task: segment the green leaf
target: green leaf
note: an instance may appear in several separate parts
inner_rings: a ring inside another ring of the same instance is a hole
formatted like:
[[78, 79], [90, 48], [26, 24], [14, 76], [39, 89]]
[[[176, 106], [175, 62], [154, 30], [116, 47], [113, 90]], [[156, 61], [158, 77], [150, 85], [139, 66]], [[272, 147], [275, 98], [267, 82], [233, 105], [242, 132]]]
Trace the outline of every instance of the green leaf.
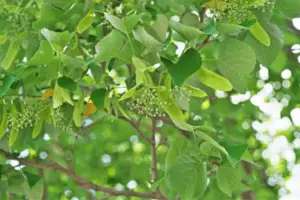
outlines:
[[38, 119], [35, 123], [32, 133], [32, 138], [34, 139], [39, 136], [43, 127], [44, 121], [44, 119]]
[[8, 200], [9, 198], [9, 193], [7, 180], [1, 180], [0, 178], [0, 199], [3, 200]]
[[206, 165], [203, 161], [196, 159], [195, 152], [191, 151], [186, 151], [178, 158], [176, 162], [167, 173], [166, 177], [166, 181], [170, 184], [170, 187], [176, 191], [180, 195], [183, 200], [199, 199], [204, 193], [207, 186], [207, 176], [206, 178], [207, 172]]
[[76, 29], [78, 33], [82, 33], [86, 30], [92, 25], [94, 16], [94, 9], [92, 6], [91, 8], [87, 14], [82, 18], [77, 26], [77, 29]]
[[169, 23], [172, 29], [174, 30], [184, 38], [188, 40], [189, 41], [196, 39], [200, 36], [204, 34], [199, 29], [181, 24], [172, 20]]
[[235, 168], [234, 168], [229, 164], [223, 164], [218, 170], [216, 174], [217, 179], [217, 183], [221, 191], [231, 197], [233, 192], [235, 191], [240, 184], [242, 178], [242, 174]]
[[188, 89], [188, 90], [191, 94], [191, 96], [202, 98], [207, 96], [207, 93], [204, 91], [198, 88], [185, 84], [185, 85], [184, 87]]
[[231, 200], [233, 199], [229, 197], [220, 190], [218, 186], [216, 181], [213, 181], [211, 185], [210, 184], [210, 188], [206, 194], [203, 200]]
[[97, 89], [94, 91], [93, 92], [91, 96], [91, 99], [98, 109], [103, 109], [104, 107], [104, 102], [106, 91], [105, 89]]
[[256, 55], [257, 60], [263, 65], [267, 67], [269, 66], [275, 61], [279, 54], [281, 49], [282, 49], [284, 42], [284, 37], [279, 28], [275, 25], [268, 22], [264, 22], [260, 21], [261, 25], [264, 29], [269, 35], [271, 43], [269, 47], [266, 46], [262, 44], [254, 38], [252, 34], [248, 34], [245, 40], [245, 42], [249, 44], [253, 49]]
[[136, 80], [136, 84], [139, 85], [143, 84], [144, 85], [148, 86], [152, 86], [154, 85], [151, 77], [148, 71], [149, 67], [146, 65], [144, 61], [134, 56], [133, 58], [132, 56], [132, 62], [135, 68]]
[[192, 126], [186, 123], [185, 118], [181, 110], [178, 106], [176, 102], [171, 96], [171, 95], [167, 90], [163, 90], [158, 92], [158, 99], [160, 103], [161, 101], [161, 105], [164, 110], [169, 116], [175, 125], [179, 128], [183, 130], [191, 131], [192, 130]]
[[216, 28], [219, 33], [226, 34], [232, 34], [240, 30], [246, 29], [248, 28], [237, 24], [223, 23], [217, 23], [216, 26]]
[[[15, 122], [11, 127], [11, 129], [9, 139], [9, 146], [12, 147], [15, 142], [17, 138], [19, 133], [19, 129], [17, 124]], [[18, 120], [18, 111], [15, 104], [13, 102], [12, 104], [12, 109], [11, 114], [14, 119]]]
[[118, 54], [123, 45], [124, 39], [125, 39], [123, 35], [118, 31], [117, 30], [113, 30], [111, 33], [106, 36], [98, 43], [97, 43], [95, 48], [97, 53], [96, 58], [97, 61], [99, 62], [108, 61], [112, 58], [117, 57]]
[[108, 13], [104, 13], [106, 19], [111, 23], [113, 27], [117, 29], [126, 34], [127, 34], [127, 28], [124, 22], [124, 21], [119, 18]]
[[163, 44], [159, 42], [148, 33], [146, 31], [142, 26], [138, 26], [134, 29], [133, 34], [135, 39], [141, 43], [147, 48], [148, 52], [158, 52], [162, 50], [164, 46], [163, 45]]
[[29, 172], [24, 172], [25, 177], [26, 175], [27, 182], [30, 188], [31, 188], [36, 185], [36, 184], [41, 178], [40, 176], [33, 174]]
[[226, 149], [222, 146], [215, 140], [207, 134], [199, 130], [198, 131], [196, 126], [194, 132], [197, 136], [198, 136], [205, 141], [209, 142], [211, 144], [222, 152], [226, 155], [228, 155], [228, 153]]
[[30, 65], [38, 65], [47, 64], [52, 60], [54, 56], [53, 51], [50, 45], [47, 41], [41, 41], [40, 46], [38, 50], [31, 59], [28, 63]]
[[217, 150], [219, 149], [217, 149], [210, 143], [206, 141], [202, 143], [201, 142], [200, 149], [201, 155], [203, 155], [209, 157], [213, 157], [222, 158], [220, 153], [221, 152]]
[[271, 43], [270, 38], [268, 34], [262, 27], [258, 21], [256, 21], [256, 23], [252, 26], [251, 26], [249, 30], [256, 39], [263, 44], [268, 47], [269, 47]]
[[275, 6], [275, 10], [278, 11], [284, 16], [291, 19], [294, 18], [300, 17], [300, 1], [298, 0], [276, 0]]
[[[2, 101], [2, 115], [0, 127], [0, 139], [5, 135], [8, 124], [8, 118], [7, 109], [7, 105], [5, 105]], [[1, 176], [0, 178], [1, 180]]]
[[41, 34], [47, 39], [54, 51], [58, 52], [56, 53], [61, 53], [65, 51], [70, 42], [74, 35], [74, 33], [71, 33], [67, 31], [61, 32], [55, 32], [50, 30], [46, 28], [44, 28], [41, 30]]
[[23, 195], [24, 193], [24, 188], [23, 188], [26, 183], [25, 177], [19, 172], [15, 171], [15, 172], [9, 174], [8, 179], [8, 189], [9, 193], [11, 193]]
[[123, 101], [134, 96], [137, 90], [137, 88], [141, 85], [139, 84], [135, 86], [129, 90], [124, 94], [122, 96], [120, 99], [120, 101]]
[[161, 15], [158, 15], [156, 19], [152, 25], [151, 28], [152, 31], [155, 35], [158, 40], [162, 42], [166, 40], [168, 29], [168, 20], [164, 15], [160, 14]]
[[183, 136], [179, 135], [174, 138], [173, 139], [169, 148], [166, 158], [166, 163], [165, 161], [166, 167], [167, 172], [175, 163], [177, 159], [183, 151], [185, 148], [187, 144], [186, 140]]
[[232, 86], [230, 82], [230, 81], [214, 72], [203, 67], [198, 71], [198, 75], [200, 82], [201, 82], [205, 85], [212, 88], [216, 90], [226, 91], [230, 91], [232, 90]]
[[243, 93], [247, 92], [247, 85], [245, 81], [245, 76], [249, 75], [253, 71], [255, 67], [256, 62], [256, 58], [254, 53], [250, 46], [243, 42], [233, 39], [228, 39], [220, 43], [220, 48], [218, 63], [218, 68], [223, 75], [230, 80], [233, 86], [238, 92]]
[[168, 70], [175, 84], [179, 86], [182, 86], [186, 79], [194, 73], [200, 68], [202, 63], [202, 59], [199, 53], [194, 49], [190, 49], [184, 53], [180, 58], [178, 62], [174, 64], [170, 61], [166, 59], [162, 58], [162, 60], [164, 64]]
[[227, 157], [230, 163], [234, 168], [241, 159], [247, 148], [247, 145], [245, 144], [234, 144], [227, 141], [220, 143], [226, 150], [228, 152], [228, 156]]
[[84, 95], [82, 95], [82, 96], [75, 105], [73, 113], [73, 119], [75, 123], [75, 124], [77, 127], [81, 127], [83, 122], [82, 120], [82, 116], [84, 105]]
[[73, 105], [73, 102], [70, 95], [68, 91], [61, 87], [60, 87], [58, 83], [56, 82], [54, 89], [53, 100], [53, 108], [57, 108], [61, 106], [65, 101], [72, 105]]
[[127, 29], [128, 34], [135, 28], [137, 24], [140, 20], [143, 15], [143, 13], [137, 15], [135, 14], [131, 15], [127, 17], [126, 18], [124, 21], [125, 24]]
[[57, 82], [59, 86], [70, 91], [74, 91], [73, 92], [77, 89], [77, 85], [71, 78], [64, 76], [59, 78], [58, 78]]
[[12, 84], [18, 80], [18, 78], [17, 77], [10, 74], [7, 74], [2, 81], [3, 82], [0, 89], [0, 97], [2, 97], [6, 95], [6, 94], [9, 90]]
[[2, 68], [5, 70], [8, 70], [11, 66], [15, 59], [20, 49], [20, 45], [18, 41], [14, 41], [16, 42], [11, 42], [8, 49], [6, 54], [0, 66]]

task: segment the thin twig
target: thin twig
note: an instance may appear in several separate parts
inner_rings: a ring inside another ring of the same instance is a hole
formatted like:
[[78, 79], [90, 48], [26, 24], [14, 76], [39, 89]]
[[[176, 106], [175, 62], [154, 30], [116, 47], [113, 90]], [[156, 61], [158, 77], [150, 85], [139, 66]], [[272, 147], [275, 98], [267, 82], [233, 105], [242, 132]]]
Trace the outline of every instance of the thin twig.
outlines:
[[156, 120], [154, 117], [152, 120], [152, 133], [151, 142], [152, 140], [151, 147], [152, 163], [152, 177], [154, 183], [158, 178], [157, 163], [156, 146], [155, 140], [156, 126]]
[[15, 157], [9, 153], [1, 149], [0, 150], [0, 154], [3, 155], [6, 159], [15, 160], [19, 161], [20, 164], [29, 166], [34, 167], [40, 169], [45, 169], [49, 170], [58, 171], [64, 174], [65, 174], [71, 178], [76, 182], [78, 186], [84, 189], [93, 189], [96, 191], [100, 191], [108, 194], [111, 196], [125, 196], [145, 198], [154, 199], [160, 199], [165, 200], [165, 199], [160, 193], [156, 192], [145, 192], [123, 191], [118, 191], [114, 189], [108, 187], [102, 186], [97, 185], [82, 177], [74, 173], [73, 171], [63, 167], [58, 164], [54, 162], [48, 163], [36, 162], [38, 161], [24, 159]]

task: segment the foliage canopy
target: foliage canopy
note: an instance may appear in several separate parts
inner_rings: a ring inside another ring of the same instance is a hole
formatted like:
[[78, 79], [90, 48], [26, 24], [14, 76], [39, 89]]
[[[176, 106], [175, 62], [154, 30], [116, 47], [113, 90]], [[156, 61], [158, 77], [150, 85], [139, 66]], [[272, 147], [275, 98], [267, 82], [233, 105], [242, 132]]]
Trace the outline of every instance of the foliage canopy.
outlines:
[[[260, 200], [277, 198], [274, 192], [261, 177], [265, 163], [259, 158], [253, 158], [252, 153], [261, 147], [253, 138], [253, 131], [240, 128], [243, 121], [256, 119], [258, 110], [249, 102], [233, 106], [228, 98], [216, 98], [215, 90], [231, 95], [236, 93], [257, 92], [255, 71], [262, 65], [268, 68], [276, 81], [286, 65], [295, 66], [297, 62], [288, 47], [298, 42], [297, 33], [291, 24], [291, 18], [300, 17], [300, 0], [123, 0], [0, 0], [0, 186], [0, 199], [30, 199], [34, 200], [49, 199], [69, 199], [73, 196], [82, 199], [179, 199], [184, 200], [253, 199], [253, 195]], [[294, 79], [297, 85], [291, 89], [292, 107], [296, 104], [299, 92], [298, 79]]]

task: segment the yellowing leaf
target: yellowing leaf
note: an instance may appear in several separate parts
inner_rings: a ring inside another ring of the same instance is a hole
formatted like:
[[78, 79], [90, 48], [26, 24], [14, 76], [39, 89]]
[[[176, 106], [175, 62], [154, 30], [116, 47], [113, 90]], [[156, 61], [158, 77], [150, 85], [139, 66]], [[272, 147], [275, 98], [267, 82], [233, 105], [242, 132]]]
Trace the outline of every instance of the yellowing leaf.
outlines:
[[87, 117], [92, 114], [96, 111], [96, 106], [92, 103], [88, 103], [86, 107], [86, 109], [84, 113], [83, 114], [84, 117]]
[[52, 97], [54, 93], [54, 90], [53, 89], [49, 89], [47, 90], [42, 94], [41, 98], [42, 100], [46, 100], [47, 97]]
[[270, 38], [268, 34], [262, 27], [258, 21], [254, 24], [254, 25], [249, 28], [251, 29], [249, 29], [252, 35], [260, 42], [266, 46], [268, 46], [269, 47], [271, 43], [270, 40]]

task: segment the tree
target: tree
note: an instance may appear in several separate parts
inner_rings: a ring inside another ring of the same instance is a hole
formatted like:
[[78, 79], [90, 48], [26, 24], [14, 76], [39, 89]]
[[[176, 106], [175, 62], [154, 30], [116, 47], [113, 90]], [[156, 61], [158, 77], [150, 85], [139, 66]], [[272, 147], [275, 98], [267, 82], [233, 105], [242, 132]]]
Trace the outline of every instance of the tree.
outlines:
[[[297, 75], [297, 58], [290, 50], [290, 46], [299, 42], [299, 34], [293, 26], [291, 20], [300, 16], [300, 0], [210, 0], [166, 0], [162, 1], [134, 0], [9, 0], [0, 0], [0, 80], [2, 84], [0, 90], [0, 156], [0, 199], [160, 199], [203, 200], [226, 199], [277, 199], [276, 190], [268, 186], [264, 172], [269, 164], [259, 156], [265, 146], [256, 141], [253, 129], [241, 127], [257, 118], [259, 111], [249, 100], [237, 105], [232, 104], [229, 98], [239, 93], [253, 95], [261, 90], [257, 85], [256, 70], [269, 68], [272, 83], [281, 79], [280, 74], [287, 66]], [[290, 95], [289, 105], [283, 112], [290, 112], [297, 105], [299, 80], [296, 76], [283, 90]], [[284, 134], [297, 129], [297, 124]], [[283, 164], [283, 173], [287, 173]]]

